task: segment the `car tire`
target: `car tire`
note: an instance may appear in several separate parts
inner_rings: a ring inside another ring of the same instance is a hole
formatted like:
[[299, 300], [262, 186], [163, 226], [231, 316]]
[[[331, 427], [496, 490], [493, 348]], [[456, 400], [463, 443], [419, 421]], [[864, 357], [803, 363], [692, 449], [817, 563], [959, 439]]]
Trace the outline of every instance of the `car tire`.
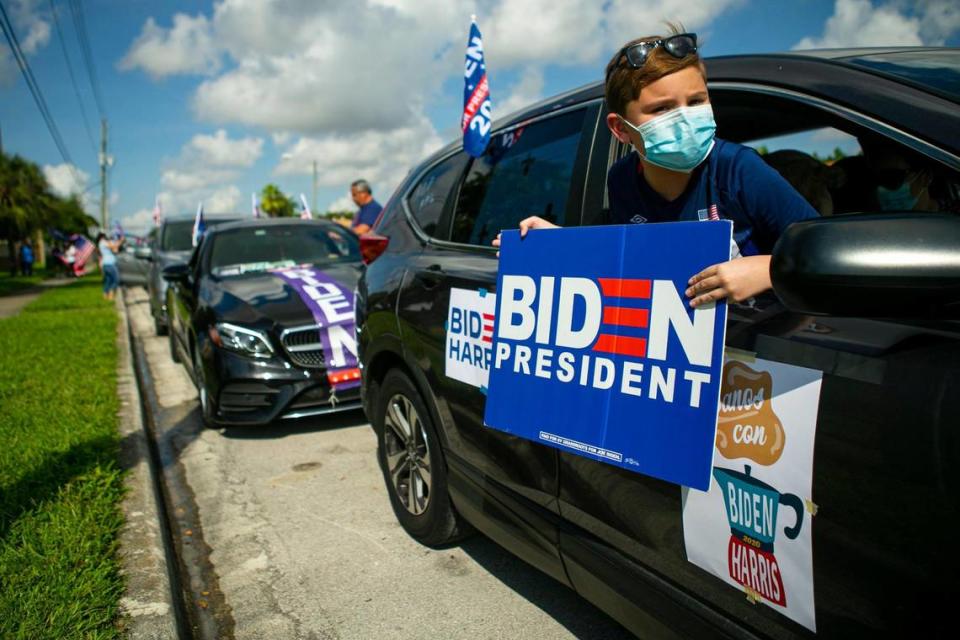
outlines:
[[454, 509], [449, 496], [445, 463], [436, 429], [419, 392], [407, 375], [397, 369], [389, 371], [380, 387], [374, 424], [378, 440], [378, 460], [386, 483], [391, 505], [398, 520], [409, 535], [426, 546], [436, 547], [449, 544], [468, 535], [471, 531]]
[[200, 355], [199, 345], [195, 345], [193, 351], [193, 366], [195, 382], [197, 389], [202, 422], [205, 427], [210, 428], [214, 428], [218, 426], [215, 421], [216, 409], [216, 403], [209, 393], [206, 382], [202, 359]]

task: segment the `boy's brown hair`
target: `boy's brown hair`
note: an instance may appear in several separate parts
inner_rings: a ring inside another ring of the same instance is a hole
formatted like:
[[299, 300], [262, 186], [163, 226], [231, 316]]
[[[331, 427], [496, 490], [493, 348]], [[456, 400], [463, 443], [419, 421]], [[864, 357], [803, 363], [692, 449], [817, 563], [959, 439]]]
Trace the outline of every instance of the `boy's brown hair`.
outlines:
[[706, 70], [698, 54], [694, 53], [679, 59], [666, 52], [662, 47], [657, 47], [650, 52], [643, 66], [638, 69], [631, 68], [622, 52], [625, 48], [641, 42], [652, 42], [684, 32], [682, 26], [669, 24], [671, 33], [667, 36], [656, 35], [638, 38], [630, 41], [620, 48], [606, 66], [605, 97], [608, 108], [611, 112], [626, 116], [626, 104], [638, 98], [643, 88], [659, 79], [688, 67], [697, 65], [706, 80]]

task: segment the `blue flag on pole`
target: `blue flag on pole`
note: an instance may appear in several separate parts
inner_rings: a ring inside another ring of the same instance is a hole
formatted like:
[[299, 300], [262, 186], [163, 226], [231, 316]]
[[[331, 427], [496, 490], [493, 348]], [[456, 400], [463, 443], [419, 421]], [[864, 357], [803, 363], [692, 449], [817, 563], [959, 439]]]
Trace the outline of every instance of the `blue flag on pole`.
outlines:
[[193, 228], [192, 244], [195, 248], [199, 244], [205, 232], [206, 228], [203, 216], [203, 205], [200, 201], [197, 211]]
[[492, 122], [490, 93], [483, 51], [482, 36], [473, 16], [466, 50], [465, 63], [464, 107], [462, 117], [463, 145], [466, 152], [473, 157], [480, 157], [484, 152], [490, 140], [490, 131]]

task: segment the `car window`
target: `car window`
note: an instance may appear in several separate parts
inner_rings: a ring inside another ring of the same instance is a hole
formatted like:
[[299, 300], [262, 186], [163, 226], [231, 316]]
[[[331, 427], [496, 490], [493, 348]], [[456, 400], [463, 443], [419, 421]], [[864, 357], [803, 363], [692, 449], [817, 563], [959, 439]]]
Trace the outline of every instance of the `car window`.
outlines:
[[808, 131], [744, 141], [745, 145], [755, 149], [768, 164], [775, 169], [823, 216], [831, 215], [836, 211], [833, 196], [845, 183], [845, 171], [837, 164], [840, 160], [862, 155], [862, 150], [856, 137], [833, 127], [819, 127]]
[[210, 250], [209, 268], [213, 274], [221, 276], [239, 275], [243, 273], [290, 267], [305, 264], [325, 264], [335, 262], [355, 261], [360, 259], [358, 240], [346, 231], [331, 225], [292, 225], [288, 226], [246, 227], [217, 233], [211, 239], [213, 244]]
[[889, 135], [883, 128], [869, 129], [827, 111], [788, 96], [781, 97], [747, 91], [720, 89], [711, 92], [719, 137], [752, 147], [823, 215], [857, 212], [960, 212], [960, 175], [948, 166], [909, 148]]
[[535, 215], [560, 225], [565, 222], [574, 166], [578, 152], [585, 111], [579, 110], [494, 135], [485, 154], [473, 162], [461, 188], [452, 227], [451, 241], [487, 247], [502, 229], [516, 228], [522, 219]]
[[193, 224], [193, 220], [182, 220], [184, 221], [169, 222], [164, 225], [163, 234], [161, 241], [161, 250], [166, 251], [184, 251], [191, 250], [193, 245], [192, 242]]
[[465, 154], [461, 153], [450, 157], [441, 162], [428, 171], [419, 181], [407, 197], [407, 204], [412, 215], [423, 232], [430, 236], [443, 238], [446, 234], [440, 227], [440, 223], [448, 196], [462, 174], [467, 158]]

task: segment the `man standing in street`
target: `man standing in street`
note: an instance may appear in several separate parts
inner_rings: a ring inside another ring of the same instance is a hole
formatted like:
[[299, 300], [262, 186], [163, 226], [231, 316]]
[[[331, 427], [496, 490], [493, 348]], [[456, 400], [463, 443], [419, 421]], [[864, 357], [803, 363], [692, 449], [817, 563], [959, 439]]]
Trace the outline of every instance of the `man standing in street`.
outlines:
[[351, 228], [358, 236], [368, 232], [380, 214], [382, 207], [373, 197], [371, 188], [369, 184], [366, 180], [360, 179], [353, 182], [350, 189], [352, 199], [359, 209], [353, 220]]

